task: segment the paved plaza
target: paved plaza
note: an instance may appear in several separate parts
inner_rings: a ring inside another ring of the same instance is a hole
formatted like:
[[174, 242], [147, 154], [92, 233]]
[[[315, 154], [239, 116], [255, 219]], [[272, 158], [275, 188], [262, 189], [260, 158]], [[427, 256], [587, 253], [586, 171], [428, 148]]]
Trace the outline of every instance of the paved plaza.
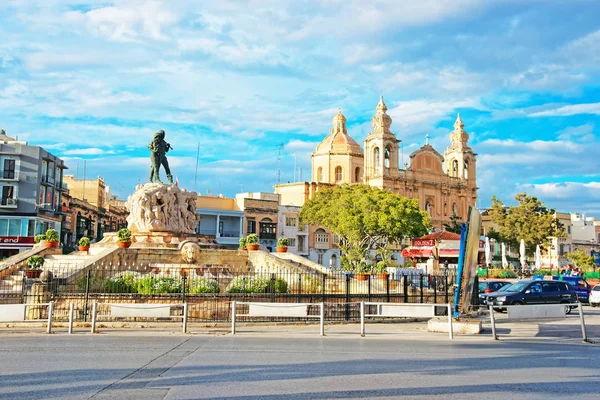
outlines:
[[[560, 398], [597, 399], [600, 387], [597, 377], [600, 364], [600, 345], [582, 343], [575, 316], [565, 320], [525, 325], [506, 323], [501, 327], [502, 340], [493, 342], [489, 333], [475, 336], [458, 336], [451, 342], [445, 334], [426, 333], [419, 329], [419, 324], [368, 324], [366, 338], [359, 337], [357, 324], [327, 326], [327, 336], [319, 337], [317, 326], [277, 325], [273, 326], [241, 324], [237, 336], [229, 335], [225, 327], [215, 328], [192, 327], [193, 334], [184, 335], [169, 329], [105, 329], [94, 335], [82, 331], [70, 336], [60, 329], [53, 335], [38, 333], [21, 334], [4, 329], [0, 331], [1, 376], [0, 399], [334, 399], [389, 399], [404, 398], [477, 399], [519, 399]], [[586, 306], [588, 328], [591, 337], [600, 341], [600, 312]]]

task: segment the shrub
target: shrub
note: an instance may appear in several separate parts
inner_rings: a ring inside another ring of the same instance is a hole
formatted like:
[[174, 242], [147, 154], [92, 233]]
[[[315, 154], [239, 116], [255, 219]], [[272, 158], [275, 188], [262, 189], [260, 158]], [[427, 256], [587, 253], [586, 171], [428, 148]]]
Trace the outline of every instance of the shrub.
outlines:
[[117, 233], [117, 237], [119, 242], [131, 242], [131, 232], [130, 230], [126, 228], [121, 228]]
[[58, 232], [54, 229], [48, 229], [46, 232], [45, 236], [45, 240], [49, 242], [58, 242], [59, 240], [59, 236]]
[[40, 241], [44, 241], [46, 239], [46, 235], [44, 234], [39, 234], [34, 236], [34, 240], [36, 244], [42, 242]]
[[35, 255], [28, 258], [26, 263], [27, 267], [27, 269], [32, 270], [36, 270], [41, 268], [44, 263], [44, 256]]
[[515, 271], [508, 269], [504, 269], [500, 270], [497, 276], [498, 276], [498, 278], [504, 279], [517, 278], [517, 275]]
[[226, 293], [265, 293], [268, 286], [271, 280], [259, 277], [255, 278], [239, 276], [233, 279], [226, 289]]
[[302, 279], [302, 285], [301, 289], [302, 293], [322, 293], [322, 277], [316, 276], [305, 275]]
[[245, 249], [246, 247], [247, 241], [245, 237], [241, 237], [239, 240], [239, 248], [241, 249]]
[[286, 238], [279, 238], [278, 240], [277, 247], [288, 247], [289, 240]]
[[[106, 281], [107, 281], [104, 277], [100, 276], [90, 276], [89, 283], [89, 291], [95, 293], [104, 293], [106, 289], [105, 290]], [[88, 280], [86, 276], [83, 276], [76, 281], [78, 289], [81, 291], [85, 291], [88, 286]]]
[[477, 272], [477, 274], [479, 278], [486, 277], [487, 275], [486, 276], [487, 272], [487, 269], [478, 269]]
[[268, 285], [267, 283], [266, 291], [270, 293], [287, 293], [288, 291], [288, 282], [281, 278], [277, 278], [275, 281], [271, 280], [268, 280]]
[[534, 271], [535, 273], [535, 275], [557, 275], [559, 274], [559, 270], [557, 269], [541, 269]]
[[79, 241], [78, 244], [79, 246], [84, 247], [88, 247], [90, 244], [90, 239], [86, 237], [82, 237]]
[[136, 280], [141, 279], [139, 273], [136, 273], [127, 271], [123, 273], [105, 281], [104, 286], [106, 292], [113, 293], [136, 293], [137, 291], [135, 284]]
[[259, 243], [259, 239], [258, 235], [254, 234], [251, 234], [247, 236], [246, 240], [246, 244], [257, 244]]
[[197, 278], [199, 279], [194, 279], [190, 282], [190, 286], [189, 293], [191, 294], [220, 293], [220, 288], [218, 283], [216, 280], [207, 278]]
[[156, 294], [179, 293], [182, 291], [182, 284], [181, 280], [173, 278], [167, 277], [160, 277], [148, 276], [135, 280], [134, 286], [138, 293], [145, 294]]
[[382, 260], [378, 262], [377, 263], [375, 267], [375, 271], [380, 274], [383, 274], [388, 272], [388, 265], [387, 261], [383, 260]]
[[599, 277], [600, 273], [596, 271], [597, 272], [585, 272], [584, 275], [586, 278], [593, 279], [599, 279]]

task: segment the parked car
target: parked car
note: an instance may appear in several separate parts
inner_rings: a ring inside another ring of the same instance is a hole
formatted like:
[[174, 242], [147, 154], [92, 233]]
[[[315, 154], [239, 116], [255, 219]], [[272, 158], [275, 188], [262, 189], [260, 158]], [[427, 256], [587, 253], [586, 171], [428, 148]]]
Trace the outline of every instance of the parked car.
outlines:
[[585, 280], [582, 276], [553, 276], [553, 280], [563, 281], [568, 283], [572, 286], [576, 293], [579, 301], [582, 303], [588, 303], [590, 294], [590, 286]]
[[[514, 283], [504, 291], [489, 294], [486, 299], [486, 304], [495, 306], [512, 305], [539, 304], [575, 304], [578, 302], [576, 293], [572, 286], [567, 282], [550, 280], [525, 280]], [[572, 308], [577, 306], [565, 306], [565, 313], [570, 313]], [[505, 310], [501, 307], [498, 307], [500, 311]]]
[[492, 280], [486, 280], [484, 281], [480, 281], [478, 287], [480, 304], [485, 304], [485, 298], [489, 292], [490, 293], [495, 292], [499, 290], [503, 287], [511, 283], [506, 281]]
[[589, 300], [589, 304], [593, 307], [595, 307], [600, 305], [600, 284], [596, 284], [590, 292]]

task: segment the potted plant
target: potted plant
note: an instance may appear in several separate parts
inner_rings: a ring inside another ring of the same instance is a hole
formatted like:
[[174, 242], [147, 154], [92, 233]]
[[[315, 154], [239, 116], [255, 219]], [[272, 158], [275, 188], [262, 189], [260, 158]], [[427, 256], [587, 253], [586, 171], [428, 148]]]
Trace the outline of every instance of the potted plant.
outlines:
[[386, 260], [382, 260], [376, 263], [375, 269], [378, 279], [385, 280], [387, 280], [389, 276], [389, 273], [387, 269], [388, 267], [388, 263]]
[[44, 234], [37, 234], [39, 235], [35, 235], [34, 238], [35, 243], [38, 244], [46, 239], [46, 235]]
[[46, 231], [45, 238], [45, 247], [48, 248], [55, 248], [58, 246], [59, 242], [59, 236], [58, 232], [54, 229], [49, 229]]
[[119, 248], [128, 248], [132, 245], [131, 244], [132, 235], [130, 230], [126, 228], [122, 228], [117, 232], [117, 236], [118, 240], [117, 244]]
[[371, 272], [371, 267], [365, 262], [367, 261], [361, 261], [356, 268], [355, 272], [355, 276], [356, 280], [362, 280], [360, 281], [368, 280], [368, 278]]
[[25, 273], [27, 278], [39, 278], [42, 272], [41, 268], [44, 262], [44, 257], [37, 255], [35, 255], [28, 258], [26, 264], [26, 268]]
[[276, 248], [276, 252], [280, 253], [284, 253], [287, 252], [288, 248], [288, 244], [289, 242], [287, 238], [279, 238], [278, 241]]
[[239, 240], [239, 250], [246, 250], [247, 241], [245, 237], [241, 237]]
[[86, 237], [83, 237], [79, 240], [78, 245], [78, 250], [81, 251], [88, 251], [90, 246], [90, 239]]
[[259, 244], [259, 240], [258, 235], [254, 234], [251, 234], [247, 236], [246, 241], [246, 248], [253, 251], [258, 250], [260, 246]]

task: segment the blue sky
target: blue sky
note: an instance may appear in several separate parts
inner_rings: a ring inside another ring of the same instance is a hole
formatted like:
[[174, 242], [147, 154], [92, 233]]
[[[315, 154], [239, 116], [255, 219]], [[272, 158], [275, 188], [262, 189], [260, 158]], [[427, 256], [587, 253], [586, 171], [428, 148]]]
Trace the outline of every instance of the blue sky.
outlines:
[[102, 175], [115, 193], [125, 198], [139, 182], [147, 181], [149, 161], [147, 145], [156, 130], [164, 129], [173, 148], [169, 161], [182, 186], [193, 190], [198, 142], [201, 148], [196, 191], [230, 196], [243, 191], [270, 191], [277, 180], [277, 157], [281, 145], [281, 182], [293, 181], [296, 158], [296, 177], [310, 178], [310, 153], [330, 131], [332, 118], [340, 106], [348, 121], [349, 133], [359, 142], [366, 137], [379, 95], [383, 94], [393, 120], [392, 129], [403, 142], [405, 157], [424, 143], [426, 133], [439, 152], [444, 152], [456, 113], [460, 112], [476, 153], [480, 206], [488, 207], [493, 193], [509, 204], [516, 193], [524, 191], [538, 196], [548, 205], [564, 212], [583, 212], [600, 217], [600, 137], [600, 3], [596, 1], [482, 1], [477, 0], [361, 1], [343, 0], [311, 1], [147, 1], [3, 0], [0, 4], [0, 124], [9, 135], [41, 146], [65, 159], [72, 173], [82, 179], [84, 159], [88, 178]]

